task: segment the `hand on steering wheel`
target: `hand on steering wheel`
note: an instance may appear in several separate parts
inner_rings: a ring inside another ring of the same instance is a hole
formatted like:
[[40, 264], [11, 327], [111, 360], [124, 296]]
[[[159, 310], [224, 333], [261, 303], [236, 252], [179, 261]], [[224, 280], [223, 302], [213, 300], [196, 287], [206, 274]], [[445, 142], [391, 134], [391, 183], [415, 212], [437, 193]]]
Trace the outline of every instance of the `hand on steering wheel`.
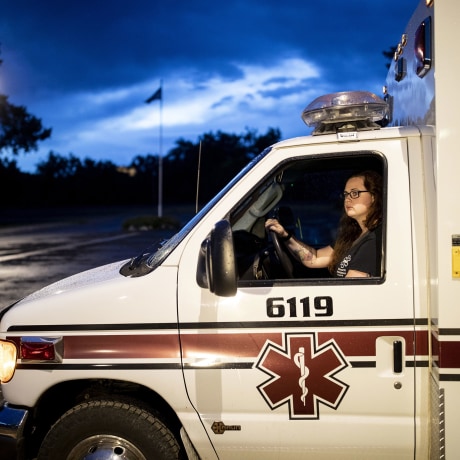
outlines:
[[[292, 262], [287, 253], [287, 250], [283, 244], [281, 244], [279, 234], [272, 229], [271, 230], [271, 225], [267, 225], [266, 227], [269, 237], [271, 240], [278, 260], [283, 270], [288, 278], [293, 278], [293, 266]], [[274, 226], [282, 227], [276, 219], [276, 224], [274, 221]]]

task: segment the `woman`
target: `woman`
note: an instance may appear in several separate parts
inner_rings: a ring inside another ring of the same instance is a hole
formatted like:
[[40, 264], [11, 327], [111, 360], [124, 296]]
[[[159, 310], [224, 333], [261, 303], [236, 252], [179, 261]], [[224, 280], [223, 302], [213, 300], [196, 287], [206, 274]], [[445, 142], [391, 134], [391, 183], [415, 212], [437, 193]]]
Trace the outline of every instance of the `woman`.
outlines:
[[361, 277], [380, 276], [381, 227], [382, 215], [382, 180], [380, 175], [373, 171], [364, 171], [352, 176], [347, 180], [343, 194], [344, 200], [344, 213], [340, 222], [337, 238], [334, 245], [316, 249], [296, 239], [291, 233], [287, 232], [277, 219], [267, 219], [265, 226], [267, 230], [275, 232], [288, 249], [304, 266], [311, 268], [328, 268], [332, 275], [336, 277]]

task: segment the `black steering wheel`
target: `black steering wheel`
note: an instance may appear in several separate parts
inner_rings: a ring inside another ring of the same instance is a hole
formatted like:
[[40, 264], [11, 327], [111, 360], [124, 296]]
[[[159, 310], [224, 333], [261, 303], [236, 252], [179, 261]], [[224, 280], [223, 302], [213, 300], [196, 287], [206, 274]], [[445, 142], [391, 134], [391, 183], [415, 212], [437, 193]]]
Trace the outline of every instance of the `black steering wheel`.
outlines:
[[287, 253], [287, 249], [281, 243], [278, 235], [273, 230], [268, 232], [274, 248], [276, 256], [281, 266], [288, 278], [294, 278], [293, 271], [293, 266], [292, 262]]

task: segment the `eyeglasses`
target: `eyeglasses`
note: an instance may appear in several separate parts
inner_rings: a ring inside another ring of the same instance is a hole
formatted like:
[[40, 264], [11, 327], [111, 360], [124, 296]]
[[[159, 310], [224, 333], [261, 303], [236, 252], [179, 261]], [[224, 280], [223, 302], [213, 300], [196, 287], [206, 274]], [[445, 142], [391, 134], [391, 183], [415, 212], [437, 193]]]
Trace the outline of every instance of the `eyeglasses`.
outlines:
[[343, 199], [347, 199], [349, 196], [352, 200], [353, 199], [359, 198], [361, 193], [372, 193], [372, 192], [365, 190], [353, 190], [349, 192], [344, 191], [341, 195], [341, 196]]

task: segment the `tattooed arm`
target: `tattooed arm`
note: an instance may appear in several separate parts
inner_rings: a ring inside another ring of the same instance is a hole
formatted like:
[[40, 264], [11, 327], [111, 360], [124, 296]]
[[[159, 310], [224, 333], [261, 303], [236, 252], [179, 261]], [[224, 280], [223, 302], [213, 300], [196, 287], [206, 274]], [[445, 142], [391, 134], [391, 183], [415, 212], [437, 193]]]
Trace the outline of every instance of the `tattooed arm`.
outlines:
[[291, 253], [305, 266], [311, 268], [324, 268], [328, 266], [333, 254], [333, 249], [330, 245], [323, 248], [316, 249], [298, 240], [287, 232], [277, 219], [268, 219], [265, 224], [266, 230], [275, 232], [284, 243]]

